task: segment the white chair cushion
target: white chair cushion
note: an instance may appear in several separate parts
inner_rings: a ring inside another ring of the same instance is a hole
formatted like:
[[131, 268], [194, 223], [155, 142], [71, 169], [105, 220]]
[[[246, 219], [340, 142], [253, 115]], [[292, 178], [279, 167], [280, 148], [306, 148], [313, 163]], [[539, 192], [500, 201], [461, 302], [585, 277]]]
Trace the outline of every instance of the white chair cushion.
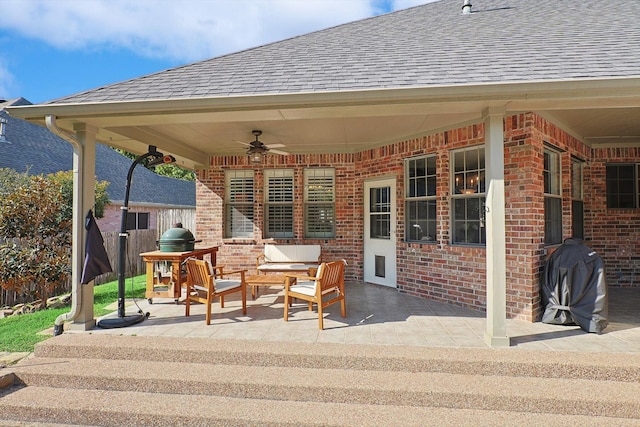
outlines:
[[272, 264], [263, 264], [258, 267], [258, 271], [296, 271], [300, 272], [303, 271], [307, 271], [311, 268], [317, 268], [318, 264], [289, 263], [288, 263], [276, 263]]
[[321, 245], [280, 245], [266, 244], [264, 250], [265, 258], [270, 262], [279, 262], [290, 263], [312, 261], [319, 259], [321, 252]]
[[221, 292], [229, 290], [234, 288], [238, 288], [242, 286], [242, 282], [237, 280], [219, 279], [215, 279], [215, 288], [216, 292]]
[[291, 292], [299, 293], [305, 295], [310, 296], [314, 296], [316, 291], [316, 281], [298, 281], [297, 283], [289, 288]]

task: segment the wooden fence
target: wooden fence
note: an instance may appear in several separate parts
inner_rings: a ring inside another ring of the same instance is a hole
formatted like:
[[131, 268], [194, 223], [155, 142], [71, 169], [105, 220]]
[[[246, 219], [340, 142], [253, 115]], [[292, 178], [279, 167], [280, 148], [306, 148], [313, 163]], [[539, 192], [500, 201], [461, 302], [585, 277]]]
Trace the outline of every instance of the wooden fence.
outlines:
[[[130, 230], [127, 245], [125, 276], [127, 278], [146, 273], [146, 266], [139, 253], [152, 251], [158, 249], [157, 243], [162, 233], [178, 222], [182, 223], [183, 227], [193, 231], [195, 227], [195, 209], [166, 209], [158, 212], [157, 221], [157, 229], [151, 230]], [[94, 280], [96, 285], [112, 281], [117, 279], [119, 252], [119, 232], [103, 232], [104, 245], [108, 255], [113, 271], [112, 273], [99, 276]], [[7, 306], [12, 306], [19, 303], [33, 300], [32, 295], [19, 295], [14, 292], [0, 288], [0, 307]], [[71, 292], [71, 277], [67, 282], [54, 290], [54, 294]]]
[[159, 211], [157, 215], [157, 223], [156, 227], [158, 231], [158, 238], [165, 231], [173, 227], [177, 223], [182, 223], [183, 227], [195, 234], [195, 209], [164, 209], [166, 210]]

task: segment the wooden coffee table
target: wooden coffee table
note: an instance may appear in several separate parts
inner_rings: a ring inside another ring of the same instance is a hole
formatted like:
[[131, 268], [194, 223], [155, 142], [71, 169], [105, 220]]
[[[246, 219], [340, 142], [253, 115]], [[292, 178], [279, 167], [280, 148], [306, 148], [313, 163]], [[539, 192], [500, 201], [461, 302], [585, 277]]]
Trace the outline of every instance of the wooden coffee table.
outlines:
[[254, 301], [257, 293], [257, 288], [261, 286], [269, 287], [272, 286], [280, 286], [284, 287], [286, 282], [286, 276], [283, 274], [263, 274], [261, 275], [253, 275], [245, 277], [245, 281], [247, 285], [251, 286], [251, 294]]

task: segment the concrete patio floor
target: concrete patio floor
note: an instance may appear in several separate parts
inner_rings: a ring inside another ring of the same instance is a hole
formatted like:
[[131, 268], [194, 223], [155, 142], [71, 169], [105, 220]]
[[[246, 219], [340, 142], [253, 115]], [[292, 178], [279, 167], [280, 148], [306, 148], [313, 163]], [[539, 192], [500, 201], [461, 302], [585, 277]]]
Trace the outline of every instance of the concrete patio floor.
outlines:
[[[263, 288], [255, 300], [248, 294], [246, 315], [242, 315], [239, 297], [233, 295], [225, 301], [225, 308], [221, 309], [218, 300], [213, 304], [211, 325], [207, 326], [204, 319], [204, 305], [192, 305], [190, 317], [185, 317], [184, 303], [177, 304], [171, 299], [155, 299], [151, 305], [146, 299], [127, 306], [126, 315], [133, 314], [139, 309], [150, 313], [149, 318], [137, 324], [121, 328], [108, 329], [94, 328], [89, 333], [102, 334], [191, 337], [269, 341], [322, 342], [353, 344], [407, 345], [416, 346], [489, 348], [483, 339], [486, 324], [484, 313], [447, 304], [405, 295], [392, 288], [353, 282], [346, 285], [347, 317], [342, 319], [338, 303], [326, 309], [323, 332], [319, 330], [316, 311], [310, 312], [303, 303], [294, 304], [290, 311], [289, 322], [283, 322], [283, 293], [278, 287]], [[610, 288], [608, 292], [609, 304], [609, 324], [602, 334], [586, 333], [577, 326], [553, 325], [515, 320], [507, 320], [507, 334], [511, 339], [511, 348], [527, 350], [610, 352], [627, 352], [640, 353], [640, 288]]]

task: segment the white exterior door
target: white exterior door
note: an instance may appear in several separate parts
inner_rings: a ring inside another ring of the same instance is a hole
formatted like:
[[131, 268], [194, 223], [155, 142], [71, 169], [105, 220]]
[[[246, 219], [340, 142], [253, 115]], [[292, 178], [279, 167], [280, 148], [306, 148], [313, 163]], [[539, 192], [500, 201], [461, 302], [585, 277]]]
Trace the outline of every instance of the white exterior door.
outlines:
[[371, 283], [393, 287], [397, 287], [396, 278], [396, 183], [394, 178], [386, 179], [365, 182], [364, 189], [364, 281]]

